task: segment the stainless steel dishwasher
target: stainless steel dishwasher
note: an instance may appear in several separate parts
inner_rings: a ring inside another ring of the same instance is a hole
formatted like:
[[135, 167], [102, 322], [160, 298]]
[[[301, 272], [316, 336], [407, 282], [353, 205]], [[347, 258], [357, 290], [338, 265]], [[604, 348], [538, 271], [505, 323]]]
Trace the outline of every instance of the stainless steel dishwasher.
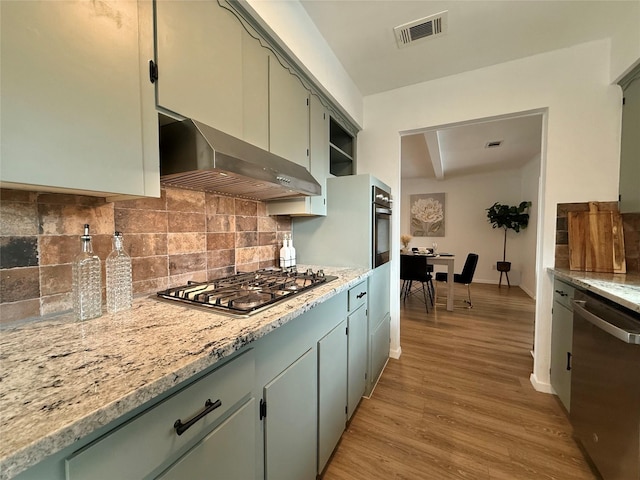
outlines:
[[570, 419], [576, 436], [605, 480], [640, 480], [640, 317], [637, 313], [612, 304], [597, 296], [584, 292], [575, 292], [574, 306]]

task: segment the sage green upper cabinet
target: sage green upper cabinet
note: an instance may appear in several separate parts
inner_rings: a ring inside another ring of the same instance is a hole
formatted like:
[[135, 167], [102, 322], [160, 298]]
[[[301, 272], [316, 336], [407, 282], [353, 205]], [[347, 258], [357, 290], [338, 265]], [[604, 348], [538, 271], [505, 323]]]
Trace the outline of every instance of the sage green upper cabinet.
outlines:
[[301, 165], [309, 170], [309, 110], [308, 106], [309, 98], [309, 93], [298, 78], [282, 65], [275, 56], [271, 55], [269, 59], [269, 103], [270, 151], [275, 154]]
[[154, 87], [149, 81], [147, 64], [153, 53], [151, 2], [106, 0], [99, 2], [39, 1], [0, 1], [2, 66], [0, 79], [2, 119], [0, 126], [2, 167], [0, 177], [3, 187], [58, 191], [106, 196], [132, 195], [139, 196], [159, 196], [158, 134], [154, 100]]
[[259, 41], [244, 30], [242, 37], [243, 101], [243, 139], [248, 142], [265, 150], [269, 150], [269, 51], [261, 45]]
[[267, 211], [269, 215], [289, 215], [302, 216], [311, 215], [326, 216], [327, 211], [326, 200], [326, 181], [329, 174], [329, 112], [316, 95], [310, 95], [309, 122], [310, 174], [321, 184], [321, 194], [316, 196], [267, 202]]
[[192, 118], [238, 138], [243, 138], [243, 66], [242, 62], [243, 26], [234, 15], [214, 1], [183, 1], [157, 0], [156, 5], [156, 57], [158, 69], [157, 92], [158, 106], [186, 117]]
[[620, 211], [624, 213], [629, 212], [640, 212], [640, 189], [638, 185], [638, 179], [640, 179], [640, 137], [638, 133], [640, 129], [640, 64], [621, 81], [624, 99], [622, 120], [620, 178], [619, 190], [620, 196]]

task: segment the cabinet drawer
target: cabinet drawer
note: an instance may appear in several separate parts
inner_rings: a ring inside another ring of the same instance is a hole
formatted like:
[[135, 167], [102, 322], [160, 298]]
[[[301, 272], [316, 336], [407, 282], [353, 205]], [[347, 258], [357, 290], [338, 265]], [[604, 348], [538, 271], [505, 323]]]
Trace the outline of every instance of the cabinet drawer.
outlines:
[[367, 282], [363, 281], [350, 289], [348, 293], [348, 311], [352, 312], [359, 308], [362, 305], [366, 303], [368, 291], [367, 286]]
[[[255, 368], [253, 351], [250, 350], [147, 410], [73, 455], [66, 460], [66, 477], [70, 480], [85, 480], [110, 478], [127, 479], [136, 479], [143, 478], [166, 461], [173, 458], [175, 454], [191, 446], [193, 442], [209, 432], [226, 412], [250, 393], [253, 385]], [[220, 405], [195, 423], [181, 435], [177, 435], [174, 424], [179, 418], [183, 424], [204, 411], [205, 402], [209, 399], [215, 403], [220, 400]]]
[[255, 477], [255, 400], [251, 398], [219, 426], [202, 440], [192, 449], [160, 476], [157, 480], [175, 480], [217, 478], [228, 480], [245, 480]]
[[574, 297], [575, 287], [556, 279], [554, 282], [554, 302], [557, 302], [569, 309], [573, 310], [571, 303]]

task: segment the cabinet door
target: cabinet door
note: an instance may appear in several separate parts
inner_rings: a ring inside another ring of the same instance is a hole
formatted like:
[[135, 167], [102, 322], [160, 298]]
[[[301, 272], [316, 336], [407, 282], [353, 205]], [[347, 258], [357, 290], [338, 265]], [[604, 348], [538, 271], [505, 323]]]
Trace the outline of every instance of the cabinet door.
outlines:
[[346, 320], [344, 320], [318, 342], [318, 473], [321, 473], [325, 465], [338, 442], [344, 430], [346, 422], [347, 382], [347, 343]]
[[316, 95], [310, 95], [310, 103], [309, 112], [310, 122], [309, 126], [310, 150], [309, 165], [311, 174], [320, 183], [322, 191], [320, 195], [309, 197], [271, 201], [267, 205], [267, 214], [272, 215], [295, 215], [302, 216], [313, 215], [326, 216], [327, 212], [326, 199], [326, 181], [329, 174], [329, 115], [327, 110]]
[[166, 471], [157, 478], [160, 480], [175, 480], [217, 478], [228, 480], [247, 480], [255, 477], [255, 401], [252, 397], [217, 428], [199, 442]]
[[[85, 448], [81, 448], [66, 460], [67, 480], [102, 480], [106, 478], [122, 479], [145, 478], [168, 462], [172, 461], [193, 443], [205, 436], [229, 413], [229, 409], [249, 396], [253, 384], [255, 363], [253, 351], [250, 350], [189, 385], [125, 423], [117, 427]], [[185, 422], [203, 411], [207, 399], [218, 405], [179, 436], [175, 431], [174, 423], [178, 418]]]
[[156, 1], [156, 56], [159, 74], [157, 84], [157, 97], [159, 106], [187, 117], [193, 118], [236, 137], [242, 138], [243, 132], [242, 120], [243, 110], [242, 98], [243, 82], [242, 74], [243, 70], [242, 59], [243, 27], [234, 15], [214, 1]]
[[245, 31], [242, 31], [242, 58], [243, 90], [242, 94], [243, 108], [243, 139], [248, 142], [265, 150], [269, 150], [269, 50], [263, 47], [258, 40], [254, 38]]
[[267, 409], [264, 427], [265, 437], [265, 480], [314, 480], [316, 473], [317, 434], [317, 364], [315, 347], [306, 352], [273, 380], [264, 387], [264, 399]]
[[329, 174], [329, 114], [327, 110], [316, 95], [310, 95], [310, 172], [316, 180], [320, 183], [322, 190], [321, 195], [310, 197], [310, 213], [317, 215], [326, 215], [327, 211], [326, 202], [326, 181]]
[[[626, 85], [623, 91], [624, 104], [623, 102], [620, 160], [620, 180], [619, 184], [620, 200], [620, 212], [640, 212], [640, 188], [638, 188], [638, 180], [640, 176], [640, 138], [637, 134], [640, 130], [640, 83], [637, 79], [640, 74], [640, 64], [621, 81]], [[626, 78], [636, 78], [636, 81], [630, 81]]]
[[371, 346], [371, 359], [369, 381], [369, 393], [372, 391], [388, 359], [390, 347], [390, 318], [388, 315], [373, 331], [370, 338]]
[[572, 348], [573, 326], [573, 312], [558, 302], [554, 302], [553, 308], [552, 325], [551, 354], [551, 384], [556, 393], [567, 410], [570, 411], [571, 382], [570, 359]]
[[[2, 59], [1, 80], [2, 115], [1, 130], [2, 182], [36, 186], [43, 190], [113, 194], [160, 195], [157, 144], [157, 115], [154, 119], [153, 87], [142, 67], [141, 52], [148, 60], [146, 48], [152, 49], [152, 37], [139, 23], [138, 2], [106, 0], [101, 2], [0, 1]], [[141, 4], [142, 11], [149, 6]], [[153, 151], [144, 151], [150, 145]]]
[[308, 153], [309, 145], [309, 111], [308, 106], [309, 96], [308, 92], [299, 79], [279, 63], [278, 59], [271, 55], [269, 59], [269, 101], [270, 151], [275, 154], [301, 165], [309, 170], [310, 166]]
[[362, 306], [348, 317], [348, 399], [347, 403], [348, 407], [348, 413], [347, 418], [350, 419], [365, 391], [366, 385], [367, 341], [367, 310], [365, 306]]
[[371, 326], [375, 328], [390, 312], [390, 263], [386, 263], [375, 269], [373, 273], [369, 278], [369, 317]]

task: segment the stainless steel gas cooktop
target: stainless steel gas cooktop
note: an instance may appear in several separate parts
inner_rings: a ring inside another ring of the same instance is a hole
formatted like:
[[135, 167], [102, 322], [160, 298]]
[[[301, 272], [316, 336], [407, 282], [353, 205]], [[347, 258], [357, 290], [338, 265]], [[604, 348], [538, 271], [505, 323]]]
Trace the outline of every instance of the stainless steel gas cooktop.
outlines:
[[315, 272], [311, 269], [301, 272], [278, 269], [263, 269], [252, 272], [242, 273], [206, 282], [190, 282], [186, 285], [171, 288], [157, 293], [160, 298], [184, 302], [194, 305], [210, 308], [219, 312], [244, 317], [254, 314], [280, 301], [286, 300], [295, 295], [337, 278], [333, 276], [327, 276], [321, 269]]

